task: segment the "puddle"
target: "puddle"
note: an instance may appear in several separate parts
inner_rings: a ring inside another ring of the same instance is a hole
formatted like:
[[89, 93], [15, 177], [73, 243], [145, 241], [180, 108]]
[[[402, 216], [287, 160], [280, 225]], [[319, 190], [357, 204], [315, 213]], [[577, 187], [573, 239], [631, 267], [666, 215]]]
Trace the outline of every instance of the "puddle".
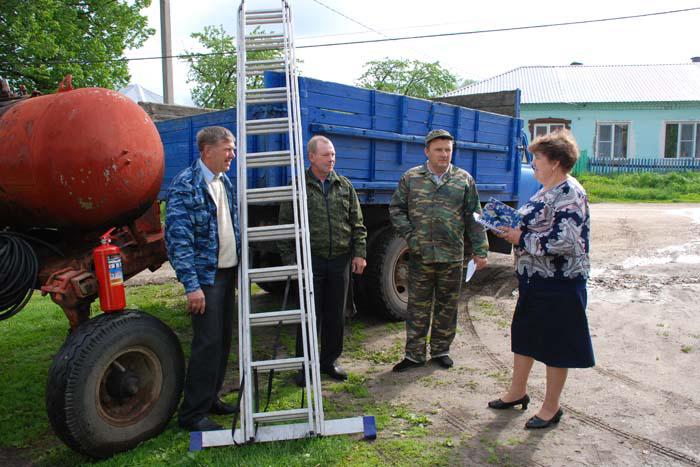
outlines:
[[628, 269], [636, 267], [666, 264], [673, 262], [673, 258], [669, 256], [665, 256], [663, 257], [631, 257], [624, 260], [622, 264], [623, 269]]
[[677, 209], [668, 211], [669, 214], [679, 216], [686, 217], [690, 218], [692, 222], [696, 224], [700, 224], [700, 208], [687, 208], [685, 209]]
[[682, 255], [677, 258], [676, 257], [676, 262], [686, 264], [700, 264], [700, 255]]
[[681, 245], [673, 245], [655, 250], [657, 254], [661, 254], [661, 256], [643, 257], [636, 256], [625, 259], [622, 264], [622, 269], [629, 269], [634, 267], [659, 265], [672, 263], [689, 264], [700, 264], [700, 255], [694, 254], [699, 250], [700, 242], [695, 241]]

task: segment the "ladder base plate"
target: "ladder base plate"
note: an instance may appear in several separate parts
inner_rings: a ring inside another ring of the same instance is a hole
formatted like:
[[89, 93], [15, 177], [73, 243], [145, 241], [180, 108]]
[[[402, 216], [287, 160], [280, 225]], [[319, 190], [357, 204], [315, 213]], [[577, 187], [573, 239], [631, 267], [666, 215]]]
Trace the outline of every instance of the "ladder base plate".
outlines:
[[[363, 433], [365, 439], [376, 439], [377, 430], [374, 416], [361, 416], [349, 418], [325, 421], [325, 432], [321, 436], [328, 436], [357, 433]], [[235, 444], [242, 445], [244, 441], [242, 432], [237, 428], [235, 435], [235, 440], [231, 437], [231, 429], [190, 433], [190, 451], [198, 451], [210, 447], [230, 446]], [[311, 436], [309, 424], [305, 422], [285, 425], [260, 426], [254, 442], [264, 442], [306, 438]]]

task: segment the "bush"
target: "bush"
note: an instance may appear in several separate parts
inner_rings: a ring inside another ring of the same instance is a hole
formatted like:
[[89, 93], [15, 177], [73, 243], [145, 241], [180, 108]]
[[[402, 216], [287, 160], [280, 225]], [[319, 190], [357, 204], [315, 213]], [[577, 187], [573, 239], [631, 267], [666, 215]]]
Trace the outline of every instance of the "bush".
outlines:
[[671, 172], [669, 173], [639, 173], [610, 175], [606, 176], [588, 174], [579, 176], [578, 180], [583, 184], [592, 202], [614, 201], [657, 202], [700, 202], [700, 172]]

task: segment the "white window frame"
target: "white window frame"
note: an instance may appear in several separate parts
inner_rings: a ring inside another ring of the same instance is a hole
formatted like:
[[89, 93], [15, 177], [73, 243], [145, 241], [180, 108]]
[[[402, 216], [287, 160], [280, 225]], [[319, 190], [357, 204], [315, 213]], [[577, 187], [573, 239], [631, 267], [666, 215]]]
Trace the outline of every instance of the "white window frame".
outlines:
[[[690, 159], [695, 158], [695, 154], [698, 153], [698, 146], [700, 143], [700, 120], [671, 120], [669, 121], [664, 121], [662, 131], [663, 137], [661, 142], [662, 144], [662, 158], [666, 158], [665, 147], [667, 132], [667, 125], [679, 125], [678, 131], [678, 135], [676, 143], [676, 157], [667, 157], [670, 159], [676, 158], [677, 159]], [[685, 124], [693, 126], [693, 147], [689, 156], [681, 156], [681, 142], [683, 141], [681, 138], [681, 130], [680, 126]]]
[[614, 155], [615, 139], [615, 131], [613, 127], [611, 130], [611, 138], [610, 142], [611, 146], [611, 152], [610, 159], [631, 159], [631, 149], [632, 143], [631, 139], [632, 131], [632, 125], [631, 121], [596, 121], [595, 140], [595, 144], [594, 148], [596, 157], [601, 157], [598, 151], [599, 150], [600, 136], [600, 127], [607, 125], [613, 126], [620, 125], [627, 125], [627, 143], [626, 145], [627, 151], [624, 157], [618, 157]]
[[566, 129], [566, 125], [563, 123], [537, 123], [533, 125], [533, 136], [537, 138], [537, 128], [540, 127], [545, 127], [546, 129], [546, 133], [544, 134], [548, 134], [553, 131], [551, 127], [554, 126], [561, 127], [558, 129]]

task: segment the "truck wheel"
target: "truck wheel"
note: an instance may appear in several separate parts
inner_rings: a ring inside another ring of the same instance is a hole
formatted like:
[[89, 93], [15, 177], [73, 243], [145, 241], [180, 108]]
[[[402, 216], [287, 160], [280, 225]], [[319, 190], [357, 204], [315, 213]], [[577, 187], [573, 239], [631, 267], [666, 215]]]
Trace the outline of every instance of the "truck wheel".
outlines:
[[377, 310], [392, 320], [401, 321], [406, 319], [408, 299], [408, 269], [409, 251], [405, 240], [397, 235], [393, 230], [389, 229], [379, 235], [374, 243], [368, 264], [368, 272], [365, 283], [367, 296], [373, 309]]
[[129, 310], [120, 313], [103, 314], [86, 322], [71, 334], [55, 357], [49, 372], [46, 396], [47, 411], [52, 428], [63, 442], [76, 451], [95, 458], [104, 458], [131, 448], [161, 432], [173, 416], [182, 392], [185, 369], [183, 352], [176, 336], [163, 322], [143, 312]]

